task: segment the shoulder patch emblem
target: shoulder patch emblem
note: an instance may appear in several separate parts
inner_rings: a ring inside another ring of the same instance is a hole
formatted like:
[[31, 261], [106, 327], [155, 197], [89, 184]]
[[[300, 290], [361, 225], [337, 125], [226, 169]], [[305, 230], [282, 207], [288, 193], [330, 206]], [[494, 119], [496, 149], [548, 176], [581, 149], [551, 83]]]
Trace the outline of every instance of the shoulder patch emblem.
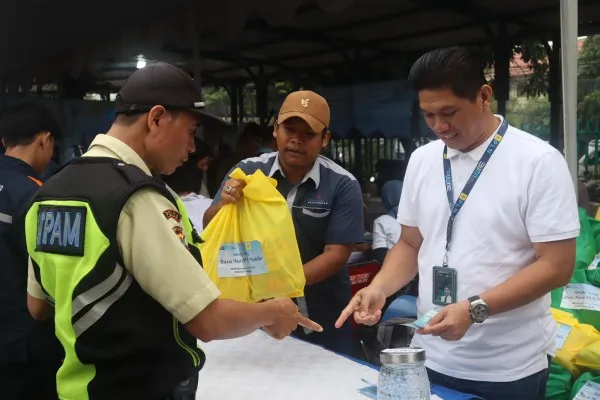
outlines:
[[179, 223], [180, 222], [181, 222], [182, 215], [177, 211], [170, 209], [168, 209], [163, 211], [163, 214], [167, 220], [172, 219]]
[[172, 228], [175, 234], [179, 239], [183, 245], [187, 248], [188, 247], [184, 231], [183, 230], [180, 226], [175, 226]]

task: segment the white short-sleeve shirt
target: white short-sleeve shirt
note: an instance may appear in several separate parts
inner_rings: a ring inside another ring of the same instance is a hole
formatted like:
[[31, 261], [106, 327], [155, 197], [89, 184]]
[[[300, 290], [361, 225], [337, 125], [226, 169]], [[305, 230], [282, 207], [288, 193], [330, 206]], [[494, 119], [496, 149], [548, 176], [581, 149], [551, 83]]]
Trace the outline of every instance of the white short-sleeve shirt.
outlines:
[[212, 204], [212, 199], [204, 196], [193, 193], [191, 193], [180, 197], [186, 209], [194, 227], [199, 234], [203, 232], [203, 218], [206, 211]]
[[[533, 243], [555, 241], [578, 237], [579, 223], [575, 190], [564, 158], [558, 151], [543, 141], [509, 125], [507, 132], [479, 178], [455, 220], [448, 262], [449, 266], [457, 270], [458, 301], [481, 293], [505, 281], [535, 260]], [[491, 317], [482, 324], [474, 324], [460, 341], [449, 341], [429, 335], [415, 335], [412, 345], [427, 349], [427, 367], [442, 374], [467, 380], [501, 382], [514, 381], [534, 374], [548, 367], [546, 354], [554, 354], [556, 327], [550, 312], [550, 294], [523, 307]], [[422, 314], [437, 306], [432, 303], [432, 267], [441, 265], [444, 254], [447, 222], [450, 212], [445, 189], [442, 155], [444, 144], [439, 140], [420, 147], [414, 152], [408, 165], [399, 207], [398, 220], [403, 225], [418, 227], [424, 239], [418, 257], [419, 280], [418, 315]], [[458, 196], [493, 137], [467, 154], [448, 148], [448, 155], [451, 162], [454, 196]]]
[[374, 249], [385, 248], [389, 250], [398, 242], [401, 234], [401, 226], [396, 219], [391, 216], [386, 214], [378, 217], [373, 224], [373, 233], [372, 231], [373, 241], [372, 248]]

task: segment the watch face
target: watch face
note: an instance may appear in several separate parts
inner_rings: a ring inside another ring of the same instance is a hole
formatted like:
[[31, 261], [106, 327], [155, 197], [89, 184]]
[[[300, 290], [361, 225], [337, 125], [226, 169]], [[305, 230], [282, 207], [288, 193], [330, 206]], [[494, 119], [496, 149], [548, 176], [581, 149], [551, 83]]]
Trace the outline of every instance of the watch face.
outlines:
[[484, 304], [476, 304], [472, 309], [472, 313], [474, 321], [482, 321], [486, 319], [488, 315], [488, 309], [486, 305]]

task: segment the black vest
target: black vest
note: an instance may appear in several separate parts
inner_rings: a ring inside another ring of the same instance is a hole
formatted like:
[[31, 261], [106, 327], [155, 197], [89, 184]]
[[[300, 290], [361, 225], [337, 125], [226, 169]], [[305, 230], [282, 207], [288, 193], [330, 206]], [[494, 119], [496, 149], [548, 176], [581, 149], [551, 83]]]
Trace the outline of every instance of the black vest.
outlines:
[[[73, 161], [43, 185], [33, 203], [44, 201], [73, 200], [88, 203], [100, 231], [110, 242], [109, 246], [97, 259], [94, 266], [77, 284], [73, 283], [71, 298], [73, 314], [67, 318], [56, 316], [56, 326], [73, 326], [75, 334], [73, 348], [69, 350], [61, 338], [67, 354], [64, 366], [56, 377], [60, 388], [62, 379], [72, 385], [78, 381], [87, 382], [88, 400], [150, 400], [165, 397], [179, 383], [186, 380], [204, 366], [205, 354], [198, 348], [196, 339], [166, 310], [143, 290], [123, 265], [116, 238], [119, 215], [126, 202], [138, 189], [150, 187], [167, 198], [176, 206], [176, 202], [162, 182], [146, 174], [137, 167], [112, 158], [84, 157]], [[85, 366], [93, 365], [96, 371], [92, 379], [81, 379], [83, 368], [79, 363]], [[112, 296], [121, 296], [107, 307], [98, 305]], [[86, 297], [90, 302], [78, 309], [76, 303]], [[50, 301], [54, 301], [51, 288], [43, 287]], [[100, 287], [112, 289], [95, 299]], [[34, 272], [40, 283], [40, 267], [34, 263]], [[93, 324], [85, 323], [84, 319], [95, 313]], [[69, 353], [76, 355], [76, 363], [69, 363]], [[81, 257], [72, 257], [74, 264], [81, 261]], [[159, 246], [162, 244], [149, 242], [147, 246]], [[88, 222], [86, 234], [90, 235]], [[85, 330], [75, 327], [88, 326]], [[62, 306], [56, 303], [56, 311]], [[46, 253], [44, 257], [53, 257]]]

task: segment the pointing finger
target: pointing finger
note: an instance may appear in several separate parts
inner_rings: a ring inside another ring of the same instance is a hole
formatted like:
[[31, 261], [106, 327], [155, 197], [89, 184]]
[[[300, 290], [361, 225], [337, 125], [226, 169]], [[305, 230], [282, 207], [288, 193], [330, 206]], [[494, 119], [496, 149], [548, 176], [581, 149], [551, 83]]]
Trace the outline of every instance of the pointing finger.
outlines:
[[336, 322], [335, 325], [336, 328], [340, 328], [344, 323], [353, 313], [359, 309], [361, 300], [360, 296], [358, 294], [352, 298], [350, 302], [346, 307], [341, 313], [340, 316]]
[[323, 330], [322, 326], [300, 314], [299, 320], [298, 321], [298, 325], [302, 326], [302, 327], [310, 329], [317, 332], [322, 332]]

